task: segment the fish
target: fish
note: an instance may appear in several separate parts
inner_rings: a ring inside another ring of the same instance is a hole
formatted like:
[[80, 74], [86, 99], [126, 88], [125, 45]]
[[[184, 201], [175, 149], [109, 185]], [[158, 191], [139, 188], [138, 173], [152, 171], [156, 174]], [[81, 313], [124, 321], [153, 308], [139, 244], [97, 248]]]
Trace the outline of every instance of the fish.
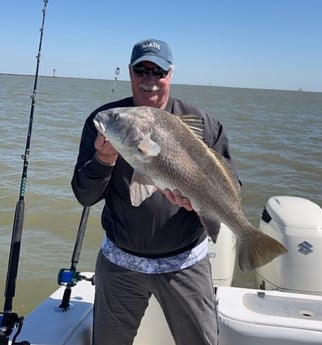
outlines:
[[98, 112], [93, 120], [97, 131], [110, 141], [115, 150], [131, 165], [134, 170], [130, 185], [130, 197], [132, 205], [136, 207], [158, 190], [177, 190], [185, 197], [189, 199], [194, 211], [198, 214], [200, 221], [210, 238], [216, 239], [218, 230], [218, 224], [223, 223], [236, 235], [238, 263], [242, 271], [249, 271], [266, 264], [278, 256], [287, 252], [286, 248], [277, 240], [265, 234], [248, 221], [242, 210], [240, 187], [237, 179], [228, 164], [222, 156], [214, 150], [208, 147], [203, 140], [204, 125], [202, 119], [195, 114], [176, 115], [160, 109], [143, 106], [113, 108]]

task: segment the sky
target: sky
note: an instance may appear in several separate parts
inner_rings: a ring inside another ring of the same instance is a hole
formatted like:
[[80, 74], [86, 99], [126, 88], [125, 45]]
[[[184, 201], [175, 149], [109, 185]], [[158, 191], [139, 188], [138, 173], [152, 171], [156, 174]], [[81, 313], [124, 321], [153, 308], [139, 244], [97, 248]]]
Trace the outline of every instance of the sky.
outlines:
[[[322, 0], [201, 0], [197, 1], [175, 0], [152, 1], [94, 0], [49, 0], [46, 11], [39, 72], [40, 75], [52, 75], [55, 68], [55, 76], [107, 79], [114, 79], [116, 67], [120, 68], [119, 80], [128, 80], [128, 65], [132, 48], [135, 43], [146, 38], [155, 38], [167, 41], [173, 52], [175, 69], [172, 83], [179, 84], [187, 84], [270, 89], [315, 91], [322, 92]], [[0, 36], [1, 40], [0, 73], [27, 74], [35, 74], [42, 18], [43, 0], [0, 0]]]

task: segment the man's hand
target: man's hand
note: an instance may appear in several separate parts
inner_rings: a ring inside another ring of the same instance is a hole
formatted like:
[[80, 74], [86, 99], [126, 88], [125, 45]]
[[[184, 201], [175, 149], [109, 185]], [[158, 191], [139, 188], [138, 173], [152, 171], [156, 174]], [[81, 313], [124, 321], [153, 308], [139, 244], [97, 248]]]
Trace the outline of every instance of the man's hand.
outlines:
[[165, 190], [160, 190], [166, 197], [170, 202], [184, 208], [189, 211], [192, 211], [193, 209], [192, 205], [189, 199], [185, 197], [183, 197], [179, 191], [175, 190], [171, 191], [167, 189]]
[[94, 146], [97, 151], [96, 152], [96, 156], [98, 160], [102, 162], [107, 164], [114, 165], [118, 155], [118, 153], [111, 144], [108, 139], [103, 136], [103, 135], [99, 133], [94, 143]]

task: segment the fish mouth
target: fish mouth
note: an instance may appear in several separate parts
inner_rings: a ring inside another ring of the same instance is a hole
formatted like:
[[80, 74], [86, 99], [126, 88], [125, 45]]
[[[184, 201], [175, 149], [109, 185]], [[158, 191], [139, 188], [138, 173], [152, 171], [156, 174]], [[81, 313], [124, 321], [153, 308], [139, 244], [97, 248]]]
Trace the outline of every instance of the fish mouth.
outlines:
[[119, 119], [119, 112], [114, 112], [109, 110], [106, 114], [103, 110], [102, 114], [101, 116], [101, 112], [97, 113], [93, 120], [95, 126], [99, 133], [103, 135], [104, 137], [108, 138], [107, 131], [113, 127], [113, 123]]
[[93, 120], [95, 126], [98, 132], [102, 135], [109, 140], [113, 138], [109, 138], [108, 132], [110, 131], [110, 136], [114, 137], [113, 132], [115, 135], [117, 131], [118, 134], [116, 136], [122, 145], [126, 145], [128, 138], [131, 138], [132, 129], [132, 125], [135, 121], [136, 120], [132, 119], [125, 128], [120, 130], [119, 126], [114, 124], [120, 118], [119, 116], [119, 112], [112, 112], [114, 111], [108, 113], [108, 118], [110, 119], [105, 125], [104, 122], [104, 117], [103, 117], [98, 113]]
[[101, 116], [97, 115], [96, 116], [93, 120], [95, 126], [99, 133], [105, 137], [107, 137], [106, 133], [106, 129], [102, 122]]

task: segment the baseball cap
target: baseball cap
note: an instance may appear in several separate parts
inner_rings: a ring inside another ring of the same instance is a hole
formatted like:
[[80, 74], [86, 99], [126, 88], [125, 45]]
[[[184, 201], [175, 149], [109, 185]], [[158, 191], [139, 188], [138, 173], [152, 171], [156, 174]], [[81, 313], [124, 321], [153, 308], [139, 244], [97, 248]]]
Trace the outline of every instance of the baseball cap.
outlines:
[[173, 59], [171, 50], [167, 43], [159, 40], [153, 39], [147, 39], [139, 42], [134, 45], [131, 56], [130, 63], [133, 66], [143, 61], [148, 61], [152, 62], [156, 64], [165, 70], [169, 70], [169, 69], [173, 63]]

